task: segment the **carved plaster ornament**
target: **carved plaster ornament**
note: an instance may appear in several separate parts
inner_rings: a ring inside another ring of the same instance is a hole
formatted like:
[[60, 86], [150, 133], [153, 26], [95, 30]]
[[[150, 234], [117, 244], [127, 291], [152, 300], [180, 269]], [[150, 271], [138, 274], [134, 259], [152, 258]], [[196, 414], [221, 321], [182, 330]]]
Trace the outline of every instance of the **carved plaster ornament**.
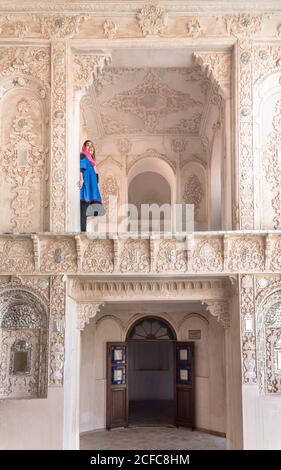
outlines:
[[163, 34], [167, 28], [168, 18], [167, 14], [163, 8], [157, 5], [150, 3], [143, 7], [140, 11], [137, 16], [138, 22], [144, 36], [150, 35], [154, 35]]
[[116, 24], [110, 19], [106, 19], [104, 23], [103, 22], [103, 27], [105, 36], [109, 39], [113, 39], [116, 35], [118, 31], [118, 28]]
[[100, 303], [94, 302], [90, 303], [80, 303], [78, 306], [78, 310], [77, 327], [79, 330], [83, 330], [87, 324], [89, 324], [91, 318], [94, 318], [99, 312], [101, 307], [104, 306], [104, 303], [98, 302]]
[[200, 303], [207, 306], [206, 307], [207, 309], [211, 314], [212, 315], [216, 317], [218, 322], [221, 323], [224, 328], [228, 328], [230, 325], [230, 321], [229, 308], [228, 301], [224, 300], [205, 300]]

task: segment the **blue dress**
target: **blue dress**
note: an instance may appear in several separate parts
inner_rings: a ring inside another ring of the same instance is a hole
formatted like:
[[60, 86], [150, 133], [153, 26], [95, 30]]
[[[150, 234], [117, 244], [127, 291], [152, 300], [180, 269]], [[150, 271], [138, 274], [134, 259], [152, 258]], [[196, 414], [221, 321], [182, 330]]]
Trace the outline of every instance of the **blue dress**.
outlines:
[[80, 170], [83, 174], [83, 184], [81, 189], [80, 187], [80, 201], [91, 203], [97, 202], [101, 203], [102, 201], [98, 186], [97, 176], [94, 168], [88, 159], [84, 154], [80, 154]]

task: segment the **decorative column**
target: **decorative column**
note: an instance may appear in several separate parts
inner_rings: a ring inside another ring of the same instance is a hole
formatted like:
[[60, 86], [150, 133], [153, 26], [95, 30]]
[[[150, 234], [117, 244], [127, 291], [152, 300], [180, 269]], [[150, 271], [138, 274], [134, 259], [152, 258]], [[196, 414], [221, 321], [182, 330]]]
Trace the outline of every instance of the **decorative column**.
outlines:
[[242, 379], [244, 384], [256, 384], [257, 382], [256, 348], [255, 321], [255, 302], [254, 279], [254, 275], [242, 275], [240, 278], [240, 294], [241, 298], [240, 303], [240, 320], [242, 349], [241, 353], [242, 357]]
[[240, 220], [238, 225], [240, 229], [249, 230], [254, 229], [254, 182], [253, 139], [253, 111], [252, 68], [253, 41], [248, 38], [245, 40], [238, 40], [238, 70], [239, 98], [238, 107], [239, 113], [237, 117], [239, 129], [238, 156], [239, 168], [238, 172], [239, 182], [239, 209]]
[[64, 346], [65, 330], [64, 332], [65, 324], [65, 284], [64, 277], [60, 275], [51, 277], [50, 294], [50, 363], [49, 386], [63, 386], [64, 372], [64, 352], [65, 344]]
[[50, 231], [55, 232], [62, 232], [66, 231], [66, 159], [67, 153], [66, 130], [66, 106], [67, 84], [67, 50], [66, 41], [57, 41], [52, 42], [51, 51], [52, 62], [51, 83], [51, 171], [50, 194]]

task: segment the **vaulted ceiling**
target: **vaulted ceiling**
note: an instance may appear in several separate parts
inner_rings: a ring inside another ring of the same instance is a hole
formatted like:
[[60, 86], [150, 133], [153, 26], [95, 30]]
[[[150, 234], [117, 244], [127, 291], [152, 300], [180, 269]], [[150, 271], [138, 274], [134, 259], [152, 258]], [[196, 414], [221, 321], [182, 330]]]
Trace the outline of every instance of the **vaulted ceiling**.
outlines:
[[82, 125], [88, 130], [90, 135], [97, 138], [102, 138], [108, 136], [128, 136], [132, 137], [144, 135], [157, 136], [197, 136], [202, 135], [202, 128], [209, 101], [209, 90], [210, 82], [203, 76], [199, 66], [189, 67], [109, 67], [105, 68], [101, 77], [91, 88], [88, 93], [83, 99], [81, 104], [82, 114]]

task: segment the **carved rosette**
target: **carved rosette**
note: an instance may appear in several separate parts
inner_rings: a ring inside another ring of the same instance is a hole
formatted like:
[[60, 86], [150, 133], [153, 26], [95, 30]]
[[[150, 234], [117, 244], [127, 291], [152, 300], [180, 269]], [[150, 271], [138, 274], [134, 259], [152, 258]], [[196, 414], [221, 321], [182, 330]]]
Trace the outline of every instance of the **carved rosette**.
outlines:
[[187, 35], [193, 38], [194, 39], [198, 38], [202, 33], [202, 30], [201, 25], [197, 17], [193, 17], [189, 19], [186, 25], [187, 33]]
[[67, 57], [66, 42], [57, 41], [52, 44], [52, 82], [51, 105], [51, 185], [50, 192], [51, 198], [50, 213], [51, 231], [56, 232], [64, 232], [66, 228], [66, 155], [67, 151], [66, 140], [66, 103]]
[[235, 14], [225, 16], [225, 22], [226, 28], [228, 33], [238, 37], [248, 37], [257, 33], [261, 31], [263, 20], [269, 15], [256, 15], [244, 13], [243, 14], [233, 15]]
[[60, 240], [48, 242], [42, 248], [40, 268], [41, 272], [59, 273], [70, 272], [76, 272], [77, 268], [77, 260], [76, 251], [75, 240]]
[[247, 239], [241, 239], [239, 240], [233, 240], [231, 243], [229, 255], [229, 263], [228, 263], [230, 270], [235, 271], [249, 271], [247, 270], [264, 271], [264, 250], [261, 240]]
[[138, 22], [144, 36], [153, 35], [160, 35], [164, 33], [166, 29], [168, 21], [168, 16], [164, 9], [157, 5], [153, 4], [148, 4], [141, 9], [137, 16]]
[[114, 22], [110, 19], [106, 19], [104, 23], [103, 24], [104, 35], [109, 39], [113, 39], [116, 35], [118, 31], [118, 28], [115, 22]]
[[216, 240], [203, 240], [196, 243], [193, 253], [192, 260], [192, 267], [195, 272], [201, 272], [214, 271], [218, 272], [223, 270], [222, 246], [220, 242]]
[[179, 248], [176, 241], [162, 240], [160, 243], [159, 250], [157, 255], [157, 259], [156, 268], [157, 272], [165, 272], [169, 271], [180, 272], [185, 272], [187, 269], [187, 252]]
[[84, 250], [82, 268], [83, 272], [98, 272], [109, 273], [113, 271], [113, 244], [112, 240], [94, 240], [88, 242]]
[[240, 229], [249, 230], [254, 228], [254, 176], [253, 141], [252, 137], [253, 133], [253, 69], [253, 43], [251, 40], [239, 41], [239, 107], [240, 111], [239, 122], [239, 170], [240, 192]]
[[123, 249], [120, 255], [120, 272], [149, 272], [150, 268], [150, 255], [149, 242], [146, 240], [126, 240], [123, 245]]
[[241, 322], [240, 320], [241, 328], [242, 352], [242, 367], [243, 383], [248, 384], [256, 384], [257, 382], [256, 346], [255, 325], [255, 297], [254, 276], [250, 275], [243, 275], [240, 279], [240, 308]]
[[99, 85], [99, 80], [102, 75], [104, 67], [111, 63], [112, 59], [110, 54], [99, 54], [90, 54], [86, 55], [78, 54], [74, 56], [73, 64], [74, 68], [74, 88], [75, 92], [79, 92], [82, 90], [87, 90], [94, 82], [95, 86], [101, 87], [103, 85]]
[[49, 383], [50, 386], [63, 386], [64, 368], [64, 350], [65, 346], [64, 344], [65, 312], [65, 283], [62, 275], [51, 276], [50, 303], [50, 360]]
[[105, 303], [99, 303], [94, 302], [90, 303], [81, 303], [78, 305], [78, 309], [77, 328], [80, 330], [84, 330], [85, 326], [89, 323], [91, 318], [93, 318], [99, 313], [100, 309], [104, 304]]
[[277, 71], [281, 71], [281, 46], [279, 45], [261, 43], [254, 46], [254, 85], [260, 82], [267, 76], [277, 72]]
[[200, 302], [204, 305], [206, 305], [206, 309], [210, 312], [210, 314], [217, 318], [217, 320], [224, 328], [228, 328], [230, 325], [230, 321], [229, 308], [228, 301], [224, 300], [204, 300]]

